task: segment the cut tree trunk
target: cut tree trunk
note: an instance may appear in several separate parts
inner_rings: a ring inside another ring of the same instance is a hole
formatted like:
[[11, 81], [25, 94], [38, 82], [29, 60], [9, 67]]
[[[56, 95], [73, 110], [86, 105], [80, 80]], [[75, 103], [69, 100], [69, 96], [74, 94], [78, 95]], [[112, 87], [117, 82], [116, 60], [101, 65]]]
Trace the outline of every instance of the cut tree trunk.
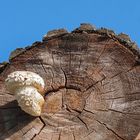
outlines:
[[[0, 69], [0, 140], [136, 140], [140, 139], [138, 136], [140, 132], [140, 54], [135, 43], [132, 42], [126, 34], [115, 35], [113, 31], [102, 28], [98, 30], [88, 24], [82, 24], [81, 26], [70, 33], [63, 29], [51, 31], [44, 37], [42, 42], [36, 42], [31, 46], [24, 49], [18, 49], [10, 54], [10, 63], [1, 64]], [[33, 117], [21, 110], [16, 101], [12, 93], [9, 93], [5, 88], [4, 81], [8, 74], [18, 70], [22, 70], [31, 71], [36, 73], [43, 77], [46, 85], [45, 88], [45, 103], [42, 109], [42, 113], [40, 117]]]

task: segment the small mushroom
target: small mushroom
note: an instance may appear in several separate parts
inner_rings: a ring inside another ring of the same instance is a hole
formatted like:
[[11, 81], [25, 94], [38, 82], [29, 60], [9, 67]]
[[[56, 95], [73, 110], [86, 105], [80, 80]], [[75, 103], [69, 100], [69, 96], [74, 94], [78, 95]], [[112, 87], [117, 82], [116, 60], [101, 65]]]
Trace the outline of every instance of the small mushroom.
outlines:
[[42, 106], [44, 103], [43, 93], [45, 85], [43, 78], [38, 75], [38, 74], [28, 71], [16, 71], [9, 74], [5, 81], [5, 85], [8, 91], [15, 95], [15, 97], [18, 102], [18, 103], [22, 110], [23, 110], [27, 113], [33, 116], [40, 116], [41, 112]]

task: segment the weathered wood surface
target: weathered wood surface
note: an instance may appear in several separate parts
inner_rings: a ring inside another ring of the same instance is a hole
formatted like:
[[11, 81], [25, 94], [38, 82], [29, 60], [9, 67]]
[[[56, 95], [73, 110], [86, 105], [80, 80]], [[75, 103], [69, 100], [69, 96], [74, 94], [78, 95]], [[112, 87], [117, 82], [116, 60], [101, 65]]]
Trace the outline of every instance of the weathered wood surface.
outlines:
[[[132, 140], [139, 139], [138, 135], [140, 132], [140, 60], [139, 62], [140, 55], [136, 47], [136, 44], [131, 42], [127, 35], [121, 34], [118, 36], [111, 31], [103, 28], [99, 30], [95, 30], [91, 25], [86, 25], [82, 24], [80, 28], [76, 29], [72, 33], [68, 33], [63, 29], [50, 32], [47, 36], [44, 37], [42, 42], [35, 42], [32, 46], [25, 49], [19, 49], [10, 56], [10, 64], [3, 64], [0, 68], [0, 140]], [[5, 90], [4, 81], [7, 75], [12, 72], [18, 70], [26, 70], [38, 73], [38, 74], [44, 78], [46, 85], [46, 93], [45, 97], [46, 102], [43, 108], [41, 117], [32, 117], [21, 110], [12, 94]]]

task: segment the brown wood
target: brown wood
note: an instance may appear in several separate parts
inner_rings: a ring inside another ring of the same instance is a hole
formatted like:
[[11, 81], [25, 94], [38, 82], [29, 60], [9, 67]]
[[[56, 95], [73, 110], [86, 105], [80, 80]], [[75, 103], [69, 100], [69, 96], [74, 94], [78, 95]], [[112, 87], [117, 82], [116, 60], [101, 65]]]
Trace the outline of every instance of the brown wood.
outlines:
[[[132, 42], [126, 34], [115, 35], [113, 31], [102, 28], [98, 30], [88, 24], [83, 24], [71, 33], [69, 33], [63, 29], [52, 31], [50, 32], [44, 37], [42, 42], [36, 42], [31, 46], [24, 49], [19, 49], [12, 53], [9, 64], [1, 64], [0, 69], [0, 140], [135, 140], [139, 140], [138, 136], [140, 132], [140, 58], [140, 54], [135, 43]], [[18, 70], [26, 70], [38, 73], [38, 74], [44, 78], [46, 85], [45, 103], [42, 110], [42, 115], [39, 117], [33, 117], [22, 111], [15, 100], [14, 96], [5, 89], [4, 81], [8, 74]]]

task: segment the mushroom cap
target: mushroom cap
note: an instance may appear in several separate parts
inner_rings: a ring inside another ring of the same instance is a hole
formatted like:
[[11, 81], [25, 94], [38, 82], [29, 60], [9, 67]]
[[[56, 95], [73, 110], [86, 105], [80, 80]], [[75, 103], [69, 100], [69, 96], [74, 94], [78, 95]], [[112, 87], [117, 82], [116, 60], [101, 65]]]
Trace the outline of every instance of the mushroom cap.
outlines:
[[41, 77], [37, 74], [33, 72], [27, 71], [15, 71], [11, 73], [7, 76], [7, 77], [5, 81], [5, 84], [8, 91], [12, 93], [16, 93], [14, 92], [19, 88], [23, 86], [31, 86], [35, 87], [38, 91], [39, 93], [43, 93], [45, 85], [43, 78]]
[[22, 87], [17, 89], [16, 91], [15, 98], [17, 99], [18, 103], [18, 104], [21, 108], [23, 110], [27, 113], [33, 116], [40, 116], [41, 114], [42, 107], [44, 103], [45, 102], [43, 97], [37, 90], [37, 89], [31, 86], [24, 86]]

